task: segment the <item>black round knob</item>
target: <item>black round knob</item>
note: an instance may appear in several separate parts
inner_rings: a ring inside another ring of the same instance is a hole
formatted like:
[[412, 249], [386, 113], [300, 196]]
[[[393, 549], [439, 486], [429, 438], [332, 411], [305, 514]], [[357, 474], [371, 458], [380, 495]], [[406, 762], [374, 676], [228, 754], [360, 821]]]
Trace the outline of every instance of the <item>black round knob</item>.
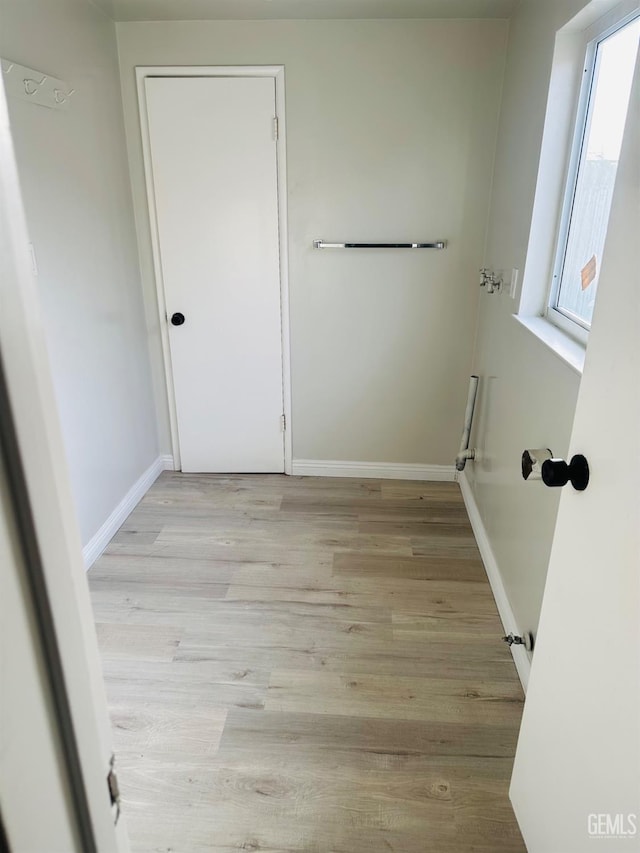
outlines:
[[569, 480], [569, 467], [565, 461], [561, 459], [552, 458], [544, 462], [541, 470], [543, 482], [550, 487], [563, 487]]
[[579, 454], [573, 456], [569, 464], [561, 459], [551, 459], [547, 460], [543, 463], [541, 471], [543, 482], [550, 487], [561, 487], [570, 481], [574, 489], [581, 491], [586, 489], [589, 481], [589, 469], [587, 460], [583, 455]]
[[185, 323], [185, 318], [183, 314], [179, 312], [175, 312], [171, 317], [171, 323], [175, 326], [179, 326]]

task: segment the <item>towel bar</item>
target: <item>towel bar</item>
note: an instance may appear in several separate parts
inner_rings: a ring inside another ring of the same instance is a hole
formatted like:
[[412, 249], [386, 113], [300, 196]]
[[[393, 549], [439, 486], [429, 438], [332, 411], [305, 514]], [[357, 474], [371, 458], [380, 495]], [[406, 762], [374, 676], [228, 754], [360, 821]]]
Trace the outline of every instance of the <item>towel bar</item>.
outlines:
[[319, 239], [313, 241], [313, 246], [318, 249], [331, 248], [337, 248], [376, 249], [380, 248], [403, 249], [442, 249], [446, 248], [446, 241], [442, 241], [418, 243], [349, 243], [327, 242]]

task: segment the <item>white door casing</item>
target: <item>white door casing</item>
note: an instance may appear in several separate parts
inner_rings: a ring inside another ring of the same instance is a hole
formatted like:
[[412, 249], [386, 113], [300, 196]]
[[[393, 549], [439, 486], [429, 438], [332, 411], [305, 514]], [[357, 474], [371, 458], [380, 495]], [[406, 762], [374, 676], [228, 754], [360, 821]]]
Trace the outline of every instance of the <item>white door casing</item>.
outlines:
[[[276, 109], [273, 77], [147, 76], [144, 81], [148, 135], [148, 158], [153, 184], [153, 200], [164, 298], [181, 465], [183, 471], [278, 472], [284, 471], [282, 307], [281, 303], [278, 186], [275, 124]], [[184, 315], [185, 323], [176, 327], [169, 322], [176, 311]]]
[[614, 194], [595, 311], [571, 439], [571, 454], [580, 453], [588, 458], [592, 476], [586, 492], [576, 492], [567, 484], [562, 493], [552, 549], [536, 645], [511, 786], [514, 807], [529, 853], [576, 853], [640, 851], [640, 441], [640, 64], [639, 55]]
[[[94, 622], [50, 370], [38, 294], [32, 271], [28, 237], [3, 87], [0, 81], [0, 350], [7, 401], [2, 412], [3, 452], [9, 456], [13, 470], [10, 485], [3, 483], [0, 528], [3, 624], [2, 697], [3, 715], [0, 727], [0, 793], [5, 827], [11, 849], [111, 853], [129, 850], [124, 816], [115, 824], [107, 783], [112, 749], [111, 732]], [[34, 599], [24, 581], [26, 564], [37, 565], [40, 608], [38, 619], [32, 609]], [[46, 602], [49, 646], [46, 650], [38, 637]], [[71, 840], [73, 822], [88, 828], [81, 839]], [[53, 647], [61, 670], [54, 679], [50, 665]], [[18, 468], [21, 489], [19, 513], [16, 508], [16, 472]], [[7, 451], [6, 438], [10, 425], [16, 446]], [[78, 803], [79, 786], [86, 806], [84, 822]], [[21, 522], [23, 548], [18, 547], [17, 521]], [[57, 712], [47, 700], [56, 692]], [[67, 815], [58, 810], [66, 797]], [[64, 736], [60, 733], [63, 721], [67, 727]], [[38, 708], [27, 703], [46, 702]], [[73, 784], [77, 795], [72, 803]], [[73, 745], [73, 756], [66, 750]]]
[[78, 851], [73, 810], [69, 806], [69, 792], [60, 763], [57, 725], [49, 711], [51, 700], [44, 669], [37, 627], [24, 580], [25, 569], [14, 517], [14, 510], [2, 458], [0, 453], [0, 602], [0, 779], [0, 791], [5, 829], [13, 849], [45, 850], [49, 845], [58, 850]]

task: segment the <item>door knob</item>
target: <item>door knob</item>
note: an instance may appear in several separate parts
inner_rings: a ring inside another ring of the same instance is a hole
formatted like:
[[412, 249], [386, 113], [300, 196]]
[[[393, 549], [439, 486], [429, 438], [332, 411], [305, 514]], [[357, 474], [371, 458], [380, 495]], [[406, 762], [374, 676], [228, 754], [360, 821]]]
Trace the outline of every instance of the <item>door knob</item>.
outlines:
[[179, 326], [185, 323], [185, 318], [183, 314], [179, 312], [175, 312], [171, 317], [171, 323], [175, 326]]
[[527, 449], [523, 451], [521, 462], [523, 480], [529, 481], [540, 480], [542, 477], [542, 466], [545, 461], [553, 458], [553, 452], [548, 448], [540, 448], [536, 449]]
[[545, 484], [550, 487], [563, 487], [567, 482], [571, 482], [574, 489], [581, 491], [586, 490], [589, 480], [589, 467], [586, 459], [581, 453], [573, 456], [568, 465], [564, 460], [554, 458], [546, 460], [542, 466], [542, 479]]

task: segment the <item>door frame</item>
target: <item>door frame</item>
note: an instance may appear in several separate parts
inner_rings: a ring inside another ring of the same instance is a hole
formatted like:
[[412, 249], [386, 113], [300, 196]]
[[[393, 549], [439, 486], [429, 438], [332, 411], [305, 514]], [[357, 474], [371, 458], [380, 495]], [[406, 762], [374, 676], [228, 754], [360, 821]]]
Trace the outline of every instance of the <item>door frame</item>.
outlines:
[[283, 408], [285, 417], [284, 444], [284, 474], [292, 474], [292, 436], [291, 367], [287, 205], [285, 91], [284, 65], [268, 66], [135, 66], [145, 179], [150, 228], [156, 296], [159, 317], [170, 426], [174, 470], [180, 470], [181, 462], [174, 386], [164, 286], [162, 271], [159, 235], [151, 161], [150, 137], [144, 80], [148, 77], [198, 77], [273, 78], [275, 82], [275, 103], [278, 131], [276, 142], [277, 191], [278, 220], [281, 332]]
[[[33, 610], [33, 630], [43, 653], [42, 683], [51, 700], [50, 717], [64, 774], [55, 781], [68, 793], [70, 814], [78, 829], [78, 849], [86, 853], [127, 853], [129, 845], [124, 818], [112, 806], [107, 780], [113, 756], [111, 731], [104, 681], [81, 545], [44, 330], [40, 300], [29, 251], [29, 238], [3, 82], [0, 78], [0, 342], [0, 397], [3, 403], [0, 421], [0, 451], [5, 459], [7, 485], [17, 529], [17, 549], [24, 564], [23, 603]], [[4, 814], [4, 828], [11, 842], [10, 815]]]

